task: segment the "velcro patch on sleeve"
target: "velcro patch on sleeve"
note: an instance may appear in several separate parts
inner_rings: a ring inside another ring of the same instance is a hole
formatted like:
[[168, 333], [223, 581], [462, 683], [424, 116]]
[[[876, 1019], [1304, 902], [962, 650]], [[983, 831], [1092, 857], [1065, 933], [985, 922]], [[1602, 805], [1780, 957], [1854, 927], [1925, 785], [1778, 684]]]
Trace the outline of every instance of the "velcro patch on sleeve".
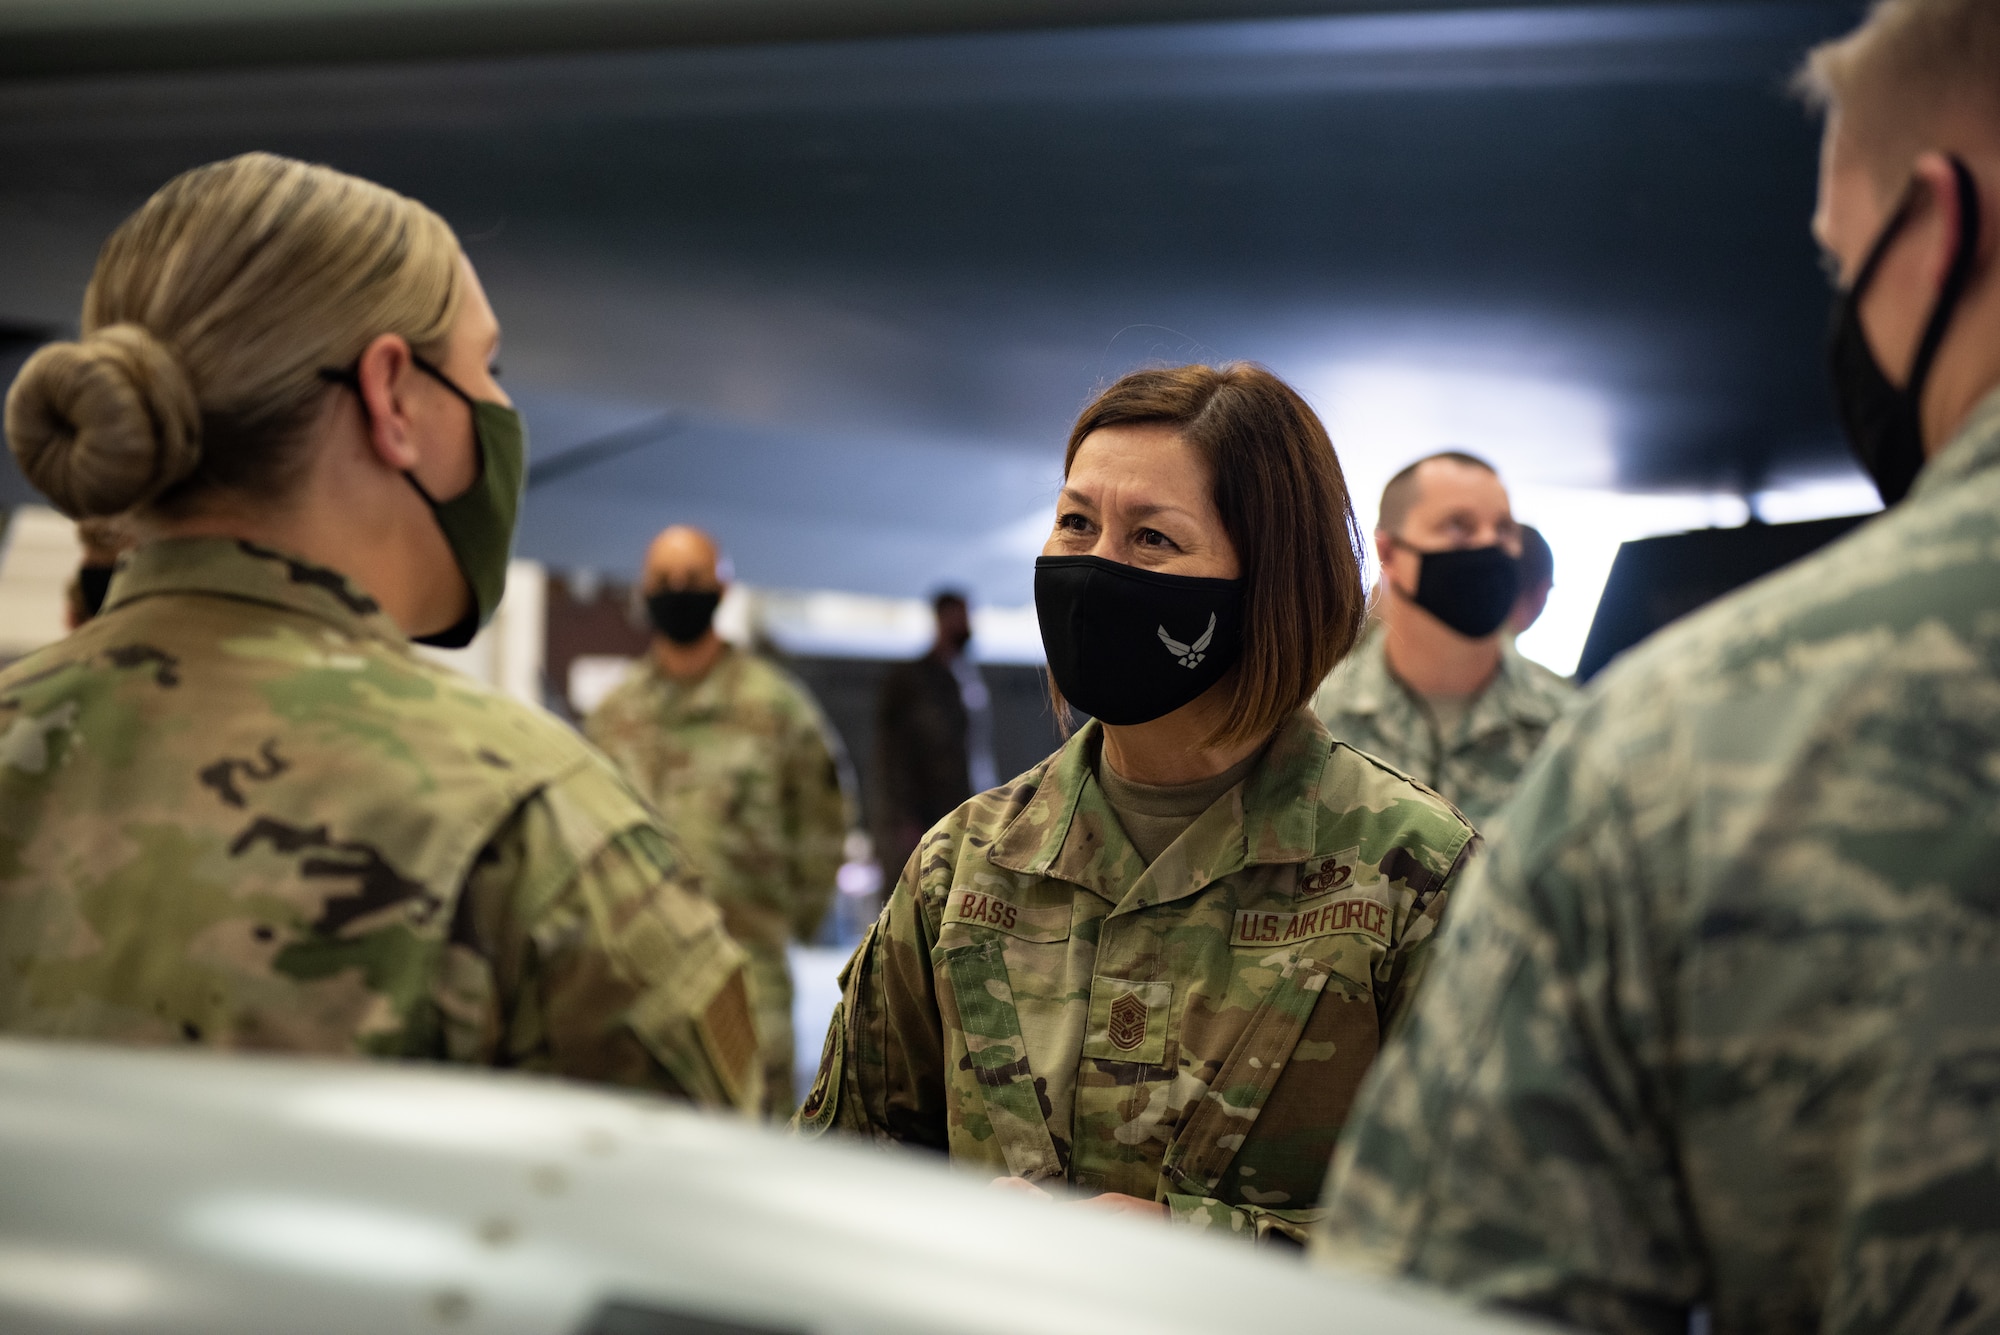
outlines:
[[747, 994], [744, 971], [737, 969], [717, 992], [703, 1012], [699, 1025], [701, 1036], [711, 1062], [726, 1085], [728, 1094], [741, 1110], [754, 1111], [762, 1091], [751, 1087], [751, 1077], [757, 1073], [758, 1042]]
[[1391, 909], [1375, 900], [1354, 896], [1328, 897], [1292, 909], [1270, 910], [1241, 910], [1234, 915], [1231, 937], [1231, 946], [1259, 946], [1280, 945], [1338, 934], [1357, 934], [1371, 937], [1387, 945]]
[[819, 1136], [831, 1127], [838, 1111], [846, 1050], [846, 1002], [845, 997], [835, 1005], [824, 1042], [820, 1064], [811, 1090], [792, 1120], [792, 1130], [807, 1136]]
[[1052, 942], [1068, 939], [1071, 927], [1072, 905], [1066, 902], [1042, 906], [1029, 906], [1008, 901], [983, 891], [953, 886], [946, 903], [942, 921], [946, 925], [957, 923], [988, 928], [1032, 942]]

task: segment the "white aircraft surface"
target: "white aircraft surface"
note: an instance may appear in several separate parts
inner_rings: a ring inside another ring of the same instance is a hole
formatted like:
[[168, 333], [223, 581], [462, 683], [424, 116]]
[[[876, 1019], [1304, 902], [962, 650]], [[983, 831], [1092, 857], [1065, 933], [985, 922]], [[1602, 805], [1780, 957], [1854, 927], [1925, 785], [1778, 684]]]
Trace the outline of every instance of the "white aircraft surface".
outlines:
[[1530, 1329], [1406, 1289], [1332, 1273], [1244, 1245], [997, 1192], [922, 1158], [851, 1144], [814, 1143], [666, 1103], [553, 1081], [439, 1067], [144, 1051], [7, 1040], [0, 1052], [0, 1330], [25, 1335], [88, 1330], [227, 1335], [389, 1335], [393, 1332], [490, 1332], [496, 1335], [834, 1335], [839, 1332], [1076, 1335], [1337, 1331], [1389, 1335], [1496, 1335]]

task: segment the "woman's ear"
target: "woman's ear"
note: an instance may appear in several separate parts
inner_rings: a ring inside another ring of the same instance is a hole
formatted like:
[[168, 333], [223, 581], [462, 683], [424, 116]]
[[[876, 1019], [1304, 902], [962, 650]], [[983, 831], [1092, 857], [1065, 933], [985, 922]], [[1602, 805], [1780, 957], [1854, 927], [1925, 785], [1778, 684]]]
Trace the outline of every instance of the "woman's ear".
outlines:
[[357, 364], [358, 391], [365, 409], [372, 452], [384, 466], [400, 473], [412, 471], [420, 461], [412, 431], [407, 398], [415, 370], [410, 345], [399, 335], [387, 334], [376, 337], [364, 350]]

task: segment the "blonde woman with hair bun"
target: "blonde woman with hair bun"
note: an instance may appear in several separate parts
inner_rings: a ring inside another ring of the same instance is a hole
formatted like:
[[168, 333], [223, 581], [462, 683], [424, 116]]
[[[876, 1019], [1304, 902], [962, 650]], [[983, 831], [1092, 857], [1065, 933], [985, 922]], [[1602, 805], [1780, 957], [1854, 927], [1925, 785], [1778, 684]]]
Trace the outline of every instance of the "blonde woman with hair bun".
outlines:
[[558, 723], [418, 657], [410, 642], [466, 643], [499, 603], [522, 486], [525, 435], [494, 370], [500, 326], [449, 225], [423, 205], [362, 179], [265, 153], [204, 165], [172, 180], [110, 236], [86, 292], [80, 339], [46, 346], [27, 362], [6, 401], [5, 432], [23, 472], [60, 510], [79, 520], [118, 515], [140, 545], [121, 559], [98, 618], [0, 677], [0, 1032], [63, 1038], [445, 1060], [531, 1069], [660, 1090], [710, 1106], [755, 1109], [762, 1090], [741, 959], [651, 814], [598, 755]]

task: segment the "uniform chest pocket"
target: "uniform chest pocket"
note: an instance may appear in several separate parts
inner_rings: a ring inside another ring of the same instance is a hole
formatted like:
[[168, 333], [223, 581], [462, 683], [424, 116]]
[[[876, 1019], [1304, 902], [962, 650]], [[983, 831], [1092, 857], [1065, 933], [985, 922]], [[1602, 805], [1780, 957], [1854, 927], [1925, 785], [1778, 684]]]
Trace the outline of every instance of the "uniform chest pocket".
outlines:
[[1015, 1000], [1004, 947], [998, 938], [990, 935], [960, 944], [941, 944], [936, 958], [941, 976], [940, 1014], [948, 1030], [955, 1030], [964, 1052], [957, 1069], [972, 1080], [965, 1092], [983, 1106], [988, 1135], [997, 1142], [1010, 1173], [1032, 1181], [1065, 1173], [1046, 1120], [1052, 1114], [1044, 1078], [1035, 1075]]
[[1093, 979], [1088, 1018], [1082, 1056], [1094, 1060], [1136, 1063], [1157, 1067], [1166, 1065], [1174, 986], [1171, 981], [1135, 981], [1099, 976]]
[[1180, 1191], [1204, 1197], [1217, 1195], [1237, 1154], [1259, 1122], [1266, 1103], [1288, 1064], [1328, 984], [1332, 968], [1322, 953], [1295, 948], [1282, 960], [1280, 976], [1264, 997], [1203, 1096], [1188, 1117], [1165, 1156], [1161, 1171]]

